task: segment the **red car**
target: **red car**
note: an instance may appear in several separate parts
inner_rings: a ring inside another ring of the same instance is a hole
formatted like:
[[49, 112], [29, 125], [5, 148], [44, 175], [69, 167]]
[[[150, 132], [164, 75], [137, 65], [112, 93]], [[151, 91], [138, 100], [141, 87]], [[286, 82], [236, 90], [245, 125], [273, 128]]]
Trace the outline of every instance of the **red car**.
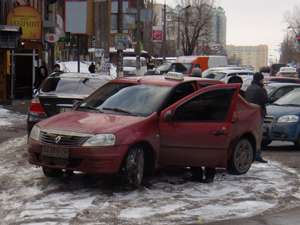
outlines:
[[232, 174], [245, 174], [251, 166], [256, 150], [259, 145], [261, 137], [261, 122], [260, 109], [256, 106], [248, 103], [239, 94], [239, 84], [223, 84], [219, 81], [198, 78], [184, 77], [145, 76], [143, 77], [133, 77], [114, 80], [100, 88], [86, 99], [82, 103], [75, 111], [62, 113], [36, 124], [29, 135], [29, 163], [43, 167], [44, 174], [51, 177], [60, 175], [65, 171], [80, 171], [88, 173], [113, 174], [120, 173], [126, 182], [135, 187], [141, 184], [144, 174], [149, 173], [159, 166], [198, 167], [202, 166], [227, 168]]

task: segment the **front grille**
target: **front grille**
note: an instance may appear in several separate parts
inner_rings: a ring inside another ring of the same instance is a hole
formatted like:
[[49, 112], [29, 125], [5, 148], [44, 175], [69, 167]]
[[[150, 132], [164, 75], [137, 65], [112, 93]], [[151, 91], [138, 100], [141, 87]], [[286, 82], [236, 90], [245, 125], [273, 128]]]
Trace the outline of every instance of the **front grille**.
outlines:
[[265, 116], [264, 121], [265, 124], [269, 124], [273, 123], [274, 119], [274, 117], [272, 116]]
[[81, 136], [62, 134], [58, 134], [41, 131], [40, 137], [40, 141], [45, 144], [52, 144], [68, 146], [80, 146], [90, 137], [86, 136]]

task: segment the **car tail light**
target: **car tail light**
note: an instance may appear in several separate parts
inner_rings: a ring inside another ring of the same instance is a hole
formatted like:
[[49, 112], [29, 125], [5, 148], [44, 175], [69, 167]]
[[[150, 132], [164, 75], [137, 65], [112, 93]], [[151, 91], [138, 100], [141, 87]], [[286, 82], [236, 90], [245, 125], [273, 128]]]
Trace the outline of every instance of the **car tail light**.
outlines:
[[32, 99], [29, 109], [29, 113], [39, 116], [46, 116], [45, 110], [44, 109], [39, 100], [40, 99]]

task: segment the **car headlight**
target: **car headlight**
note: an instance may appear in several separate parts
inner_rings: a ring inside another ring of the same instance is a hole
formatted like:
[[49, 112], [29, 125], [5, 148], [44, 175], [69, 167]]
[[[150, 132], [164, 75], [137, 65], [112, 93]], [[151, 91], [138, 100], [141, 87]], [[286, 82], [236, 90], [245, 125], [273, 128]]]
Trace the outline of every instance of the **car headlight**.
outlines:
[[294, 115], [284, 115], [286, 116], [281, 116], [278, 120], [277, 122], [280, 123], [294, 123], [298, 122], [299, 118], [298, 116]]
[[40, 127], [35, 125], [32, 129], [30, 134], [30, 138], [34, 140], [39, 141], [40, 137]]
[[105, 146], [111, 146], [115, 145], [116, 139], [115, 135], [113, 134], [98, 134], [89, 138], [83, 145], [85, 147], [93, 147], [100, 146], [98, 147]]

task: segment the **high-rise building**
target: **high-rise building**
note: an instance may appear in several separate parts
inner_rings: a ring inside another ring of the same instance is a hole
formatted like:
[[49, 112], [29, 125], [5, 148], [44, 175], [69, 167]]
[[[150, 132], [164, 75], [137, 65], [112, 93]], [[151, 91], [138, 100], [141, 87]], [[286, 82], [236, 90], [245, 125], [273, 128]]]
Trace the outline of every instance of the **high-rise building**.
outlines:
[[211, 23], [211, 43], [214, 44], [219, 44], [223, 46], [224, 48], [226, 45], [226, 38], [227, 22], [227, 18], [225, 12], [225, 10], [221, 7], [217, 7], [219, 8], [214, 9]]
[[246, 66], [250, 66], [254, 67], [257, 71], [262, 67], [268, 65], [268, 47], [267, 45], [249, 46], [239, 46], [229, 45], [225, 48], [227, 49], [228, 59], [232, 58], [239, 59], [241, 63], [239, 64]]

